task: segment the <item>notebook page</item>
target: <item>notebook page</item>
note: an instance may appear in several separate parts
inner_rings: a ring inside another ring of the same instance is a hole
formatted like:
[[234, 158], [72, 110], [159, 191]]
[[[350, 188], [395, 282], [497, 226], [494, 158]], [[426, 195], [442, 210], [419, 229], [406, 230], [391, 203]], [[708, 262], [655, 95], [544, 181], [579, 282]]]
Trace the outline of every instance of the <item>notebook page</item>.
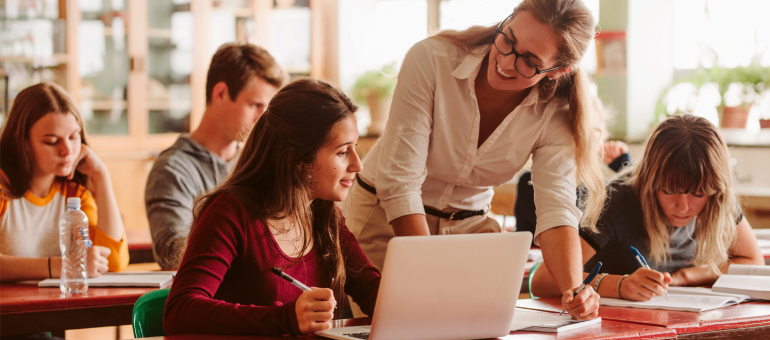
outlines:
[[529, 327], [543, 324], [564, 322], [565, 321], [574, 320], [571, 315], [561, 315], [554, 313], [541, 312], [516, 308], [514, 314], [511, 326], [511, 331], [513, 331]]
[[669, 294], [684, 295], [700, 295], [715, 296], [732, 297], [741, 302], [751, 299], [748, 295], [728, 293], [722, 292], [715, 292], [708, 288], [702, 287], [689, 287], [669, 286], [667, 291]]
[[695, 295], [680, 295], [670, 294], [667, 296], [659, 296], [647, 301], [632, 301], [609, 298], [600, 298], [600, 305], [605, 306], [611, 306], [637, 308], [669, 310], [695, 312], [700, 312], [723, 307], [738, 303], [737, 299], [730, 297]]
[[745, 265], [737, 264], [731, 264], [728, 269], [728, 274], [733, 275], [747, 275], [766, 276], [770, 276], [770, 266]]
[[[97, 278], [89, 278], [88, 283], [89, 287], [148, 287], [161, 288], [173, 280], [173, 274], [168, 272], [159, 272], [155, 274], [143, 273], [132, 274], [126, 273], [106, 273]], [[39, 282], [38, 287], [59, 287], [59, 278], [47, 279]]]
[[557, 332], [582, 327], [601, 322], [601, 318], [587, 321], [579, 321], [574, 319], [569, 315], [561, 315], [554, 313], [541, 312], [516, 308], [510, 330], [515, 331], [519, 330], [524, 331], [551, 332]]

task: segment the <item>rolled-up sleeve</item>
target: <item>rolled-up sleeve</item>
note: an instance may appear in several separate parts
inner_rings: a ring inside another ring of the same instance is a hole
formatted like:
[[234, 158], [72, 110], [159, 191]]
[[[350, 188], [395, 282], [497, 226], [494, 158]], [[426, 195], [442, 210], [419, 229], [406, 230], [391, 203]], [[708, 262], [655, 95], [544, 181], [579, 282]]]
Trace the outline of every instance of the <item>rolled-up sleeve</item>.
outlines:
[[562, 107], [552, 118], [540, 139], [533, 153], [532, 174], [537, 220], [534, 242], [539, 245], [539, 235], [546, 230], [560, 226], [570, 226], [577, 229], [582, 213], [576, 206], [577, 196], [576, 192], [577, 182], [575, 174], [576, 168], [574, 139], [567, 120], [567, 107]]
[[433, 123], [433, 100], [436, 83], [435, 72], [435, 64], [429, 42], [424, 41], [415, 45], [407, 54], [400, 71], [385, 132], [381, 141], [382, 149], [378, 161], [379, 167], [375, 182], [379, 199], [389, 222], [399, 217], [414, 214], [424, 214], [421, 187], [427, 174], [426, 162]]

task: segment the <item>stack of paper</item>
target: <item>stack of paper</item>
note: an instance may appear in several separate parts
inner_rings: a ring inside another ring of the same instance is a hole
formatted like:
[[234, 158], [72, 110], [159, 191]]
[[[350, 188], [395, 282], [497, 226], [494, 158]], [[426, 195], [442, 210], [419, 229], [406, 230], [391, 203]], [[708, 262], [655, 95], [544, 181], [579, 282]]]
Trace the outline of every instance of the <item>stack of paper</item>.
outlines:
[[[150, 271], [148, 272], [133, 272], [111, 273], [105, 273], [97, 278], [89, 278], [88, 283], [89, 287], [140, 287], [161, 288], [169, 284], [173, 279], [176, 271]], [[58, 288], [60, 285], [60, 281], [57, 277], [56, 279], [47, 279], [39, 282], [38, 287], [54, 287]]]

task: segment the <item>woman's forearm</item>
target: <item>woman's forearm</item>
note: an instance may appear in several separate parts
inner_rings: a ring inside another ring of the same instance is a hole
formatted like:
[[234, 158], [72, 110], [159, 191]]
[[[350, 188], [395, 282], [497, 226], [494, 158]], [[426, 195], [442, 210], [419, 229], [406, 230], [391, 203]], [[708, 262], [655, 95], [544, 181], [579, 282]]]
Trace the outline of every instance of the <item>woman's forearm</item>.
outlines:
[[97, 207], [98, 228], [113, 239], [117, 241], [122, 240], [125, 231], [123, 223], [114, 193], [109, 174], [105, 171], [91, 178], [91, 185], [90, 189], [94, 197]]
[[[674, 285], [696, 286], [703, 285], [709, 285], [714, 283], [718, 279], [719, 275], [710, 270], [710, 268], [706, 266], [698, 266], [694, 267], [690, 267], [682, 268], [672, 273], [672, 279], [674, 279]], [[763, 263], [759, 263], [756, 259], [748, 257], [734, 257], [729, 260], [730, 261], [719, 268], [722, 274], [727, 273], [730, 264], [763, 265]]]
[[540, 234], [540, 244], [543, 255], [544, 262], [547, 266], [548, 272], [553, 278], [560, 292], [560, 293], [578, 286], [582, 283], [583, 273], [581, 247], [577, 228], [566, 226], [561, 226], [559, 227], [551, 228]]
[[395, 236], [425, 236], [430, 235], [426, 219], [424, 215], [420, 214], [410, 214], [412, 215], [407, 215], [394, 219], [391, 223]]
[[[36, 280], [49, 278], [49, 258], [35, 258], [21, 257], [6, 255], [0, 255], [0, 281], [5, 282], [9, 281], [32, 280]], [[50, 277], [59, 277], [61, 270], [61, 257], [50, 257]]]

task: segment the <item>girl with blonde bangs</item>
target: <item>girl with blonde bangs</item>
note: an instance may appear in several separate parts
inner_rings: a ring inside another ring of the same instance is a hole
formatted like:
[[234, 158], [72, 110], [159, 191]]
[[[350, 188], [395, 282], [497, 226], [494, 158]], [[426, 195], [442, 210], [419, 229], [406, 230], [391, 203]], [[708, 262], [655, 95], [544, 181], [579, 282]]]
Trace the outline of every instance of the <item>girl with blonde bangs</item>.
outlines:
[[[717, 129], [704, 119], [689, 115], [681, 115], [661, 124], [645, 145], [645, 157], [638, 167], [629, 173], [626, 183], [631, 186], [640, 198], [649, 237], [650, 258], [655, 262], [667, 262], [669, 258], [669, 221], [665, 212], [658, 202], [657, 192], [661, 191], [665, 194], [684, 193], [709, 197], [697, 218], [694, 237], [697, 241], [697, 251], [693, 265], [698, 266], [707, 266], [714, 275], [720, 274], [729, 257], [729, 250], [736, 240], [737, 226], [735, 222], [740, 214], [737, 196], [733, 189], [733, 175], [729, 160], [728, 149]], [[692, 138], [688, 139], [681, 138], [683, 134], [691, 134]]]
[[[598, 262], [603, 262], [602, 273], [592, 282], [601, 296], [644, 301], [660, 295], [670, 286], [711, 285], [732, 263], [762, 265], [764, 260], [748, 221], [742, 215], [734, 189], [734, 180], [727, 147], [717, 128], [705, 119], [688, 114], [671, 116], [659, 125], [645, 144], [644, 153], [638, 164], [627, 169], [610, 185], [608, 204], [597, 222], [598, 233], [580, 231], [584, 271], [588, 271]], [[533, 278], [533, 294], [539, 296], [555, 295], [556, 291], [547, 273], [539, 268]], [[648, 262], [651, 269], [641, 267], [630, 247], [635, 247]]]
[[[401, 67], [384, 135], [368, 155], [345, 207], [348, 225], [374, 266], [382, 267], [388, 241], [395, 236], [455, 234], [502, 231], [496, 221], [487, 215], [495, 187], [510, 181], [531, 157], [537, 221], [534, 242], [542, 247], [546, 264], [558, 269], [554, 274], [565, 309], [578, 319], [595, 319], [598, 309], [598, 296], [590, 287], [573, 298], [572, 292], [582, 283], [578, 226], [593, 230], [606, 196], [601, 171], [599, 112], [594, 111], [588, 89], [590, 81], [585, 71], [578, 66], [595, 34], [595, 21], [581, 0], [524, 0], [497, 25], [486, 27], [475, 26], [463, 31], [445, 31], [415, 44], [407, 54]], [[578, 185], [588, 192], [576, 207]]]

